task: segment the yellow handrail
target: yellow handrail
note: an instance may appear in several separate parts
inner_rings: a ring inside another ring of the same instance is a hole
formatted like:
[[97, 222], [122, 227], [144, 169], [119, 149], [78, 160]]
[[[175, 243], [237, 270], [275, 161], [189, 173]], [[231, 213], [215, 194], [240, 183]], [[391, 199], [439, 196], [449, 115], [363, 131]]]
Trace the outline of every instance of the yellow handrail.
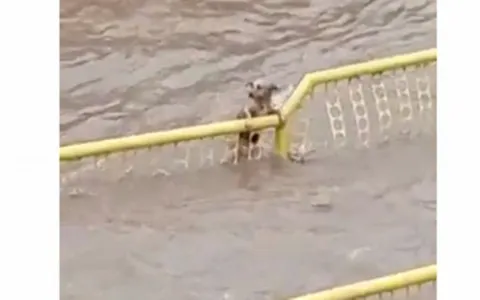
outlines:
[[[309, 94], [313, 87], [323, 83], [333, 82], [363, 75], [380, 73], [389, 70], [408, 67], [408, 66], [431, 62], [437, 60], [437, 50], [435, 48], [427, 50], [419, 51], [414, 53], [406, 54], [354, 64], [328, 70], [309, 73], [304, 76], [282, 108], [282, 114], [287, 121], [289, 116], [298, 109], [307, 98], [305, 96]], [[287, 157], [289, 146], [289, 139], [288, 124], [284, 124], [283, 127], [277, 128], [275, 136], [275, 150], [276, 154], [282, 157]]]
[[432, 62], [437, 60], [437, 48], [426, 50], [374, 60], [366, 62], [349, 65], [337, 68], [309, 73], [304, 76], [297, 88], [286, 102], [282, 110], [284, 115], [288, 116], [297, 109], [305, 98], [305, 96], [312, 87], [320, 84], [353, 78], [362, 75], [381, 73], [389, 70], [403, 68], [413, 65], [424, 64]]
[[304, 76], [282, 108], [282, 114], [286, 122], [283, 126], [279, 126], [279, 119], [275, 116], [271, 116], [256, 118], [249, 120], [237, 120], [214, 123], [130, 136], [63, 146], [60, 147], [60, 161], [75, 160], [90, 156], [95, 156], [124, 151], [176, 143], [191, 140], [214, 137], [219, 135], [234, 134], [244, 131], [247, 125], [253, 130], [260, 130], [268, 128], [276, 128], [275, 139], [275, 153], [285, 158], [290, 147], [288, 130], [289, 116], [299, 108], [314, 86], [322, 83], [326, 83], [368, 74], [374, 74], [393, 69], [403, 68], [414, 65], [435, 61], [437, 57], [437, 49], [430, 49], [413, 53], [395, 56], [318, 72], [309, 73]]
[[387, 292], [391, 292], [411, 286], [424, 284], [424, 283], [436, 281], [437, 275], [437, 265], [431, 265], [425, 267], [375, 279], [356, 283], [349, 285], [335, 288], [321, 292], [304, 295], [290, 299], [291, 300], [345, 300], [361, 298]]
[[116, 152], [131, 150], [176, 143], [208, 137], [239, 133], [245, 129], [247, 125], [251, 128], [257, 130], [278, 126], [279, 122], [277, 115], [256, 118], [251, 120], [235, 120], [180, 128], [166, 131], [162, 131], [130, 136], [89, 142], [64, 146], [60, 148], [60, 161], [78, 160], [84, 157], [91, 156], [105, 155]]

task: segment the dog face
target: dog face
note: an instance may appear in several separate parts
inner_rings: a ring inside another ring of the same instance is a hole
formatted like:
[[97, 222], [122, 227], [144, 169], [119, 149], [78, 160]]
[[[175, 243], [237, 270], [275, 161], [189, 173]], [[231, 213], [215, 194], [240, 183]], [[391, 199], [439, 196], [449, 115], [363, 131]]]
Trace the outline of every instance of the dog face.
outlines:
[[279, 90], [278, 86], [272, 83], [269, 83], [263, 80], [259, 79], [252, 82], [248, 82], [246, 85], [248, 94], [248, 97], [252, 99], [258, 103], [258, 102], [263, 103], [270, 101], [272, 96], [273, 92]]

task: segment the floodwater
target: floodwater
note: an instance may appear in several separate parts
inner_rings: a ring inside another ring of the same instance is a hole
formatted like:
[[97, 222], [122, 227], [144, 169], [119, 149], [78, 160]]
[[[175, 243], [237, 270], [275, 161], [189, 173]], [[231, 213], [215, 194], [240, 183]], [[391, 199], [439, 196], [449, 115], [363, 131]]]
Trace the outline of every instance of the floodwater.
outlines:
[[[350, 147], [334, 150], [334, 141], [323, 143], [331, 133], [322, 102], [329, 94], [313, 97], [311, 106], [300, 120], [312, 147], [318, 150], [303, 164], [286, 163], [267, 157], [235, 167], [218, 164], [224, 142], [220, 139], [85, 160], [61, 166], [61, 299], [281, 299], [429, 264], [436, 262], [436, 197], [435, 72], [426, 67], [427, 72], [407, 71], [409, 83], [428, 82], [433, 108], [414, 115], [409, 121], [410, 134], [400, 134], [399, 130], [388, 131], [388, 143], [372, 137], [368, 148]], [[60, 131], [62, 144], [190, 125], [228, 118], [244, 104], [244, 82], [263, 76], [283, 86], [294, 84], [307, 72], [390, 55], [436, 47], [436, 2], [432, 0], [396, 1], [381, 0], [239, 1], [61, 0], [61, 117]], [[345, 108], [345, 122], [351, 141], [355, 140], [352, 112]], [[386, 94], [395, 95], [394, 79], [384, 78]], [[422, 288], [420, 299], [435, 298], [434, 287]], [[367, 92], [380, 84], [366, 81], [359, 83]], [[377, 132], [379, 126], [371, 116], [370, 131]], [[395, 128], [401, 118], [393, 113]], [[411, 84], [412, 95], [421, 95]], [[390, 106], [398, 105], [391, 96]]]

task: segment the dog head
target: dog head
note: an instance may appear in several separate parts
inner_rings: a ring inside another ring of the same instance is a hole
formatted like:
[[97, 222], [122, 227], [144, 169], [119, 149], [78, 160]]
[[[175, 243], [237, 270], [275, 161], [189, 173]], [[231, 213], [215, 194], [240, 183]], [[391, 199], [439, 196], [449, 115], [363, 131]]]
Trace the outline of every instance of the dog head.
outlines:
[[259, 79], [252, 82], [248, 82], [246, 85], [247, 90], [248, 94], [248, 97], [252, 99], [258, 103], [265, 103], [271, 100], [272, 96], [274, 92], [279, 90], [279, 88], [276, 84], [270, 83], [260, 79]]

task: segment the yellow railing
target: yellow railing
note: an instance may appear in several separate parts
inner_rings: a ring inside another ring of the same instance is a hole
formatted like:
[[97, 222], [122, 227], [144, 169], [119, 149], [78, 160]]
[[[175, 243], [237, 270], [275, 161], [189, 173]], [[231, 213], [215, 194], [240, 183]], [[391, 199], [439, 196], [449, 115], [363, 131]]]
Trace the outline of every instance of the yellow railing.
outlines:
[[289, 117], [300, 107], [314, 87], [320, 84], [358, 77], [363, 75], [381, 73], [386, 71], [415, 65], [424, 64], [436, 61], [437, 57], [436, 48], [413, 53], [369, 61], [328, 70], [310, 73], [305, 75], [282, 108], [282, 114], [287, 121], [283, 126], [279, 126], [279, 119], [275, 116], [261, 117], [249, 120], [234, 120], [214, 123], [137, 135], [64, 146], [60, 147], [60, 161], [76, 160], [86, 157], [104, 155], [112, 153], [177, 143], [181, 142], [237, 133], [244, 131], [247, 126], [253, 130], [260, 130], [268, 128], [275, 128], [275, 151], [279, 156], [286, 157], [290, 146], [288, 127], [289, 127]]
[[413, 286], [418, 286], [430, 282], [435, 282], [437, 277], [437, 269], [436, 265], [433, 265], [421, 268], [371, 280], [360, 282], [345, 286], [335, 288], [321, 292], [309, 294], [291, 299], [292, 300], [345, 300], [362, 298], [375, 295], [381, 295], [382, 293], [391, 292], [402, 289], [407, 289]]

